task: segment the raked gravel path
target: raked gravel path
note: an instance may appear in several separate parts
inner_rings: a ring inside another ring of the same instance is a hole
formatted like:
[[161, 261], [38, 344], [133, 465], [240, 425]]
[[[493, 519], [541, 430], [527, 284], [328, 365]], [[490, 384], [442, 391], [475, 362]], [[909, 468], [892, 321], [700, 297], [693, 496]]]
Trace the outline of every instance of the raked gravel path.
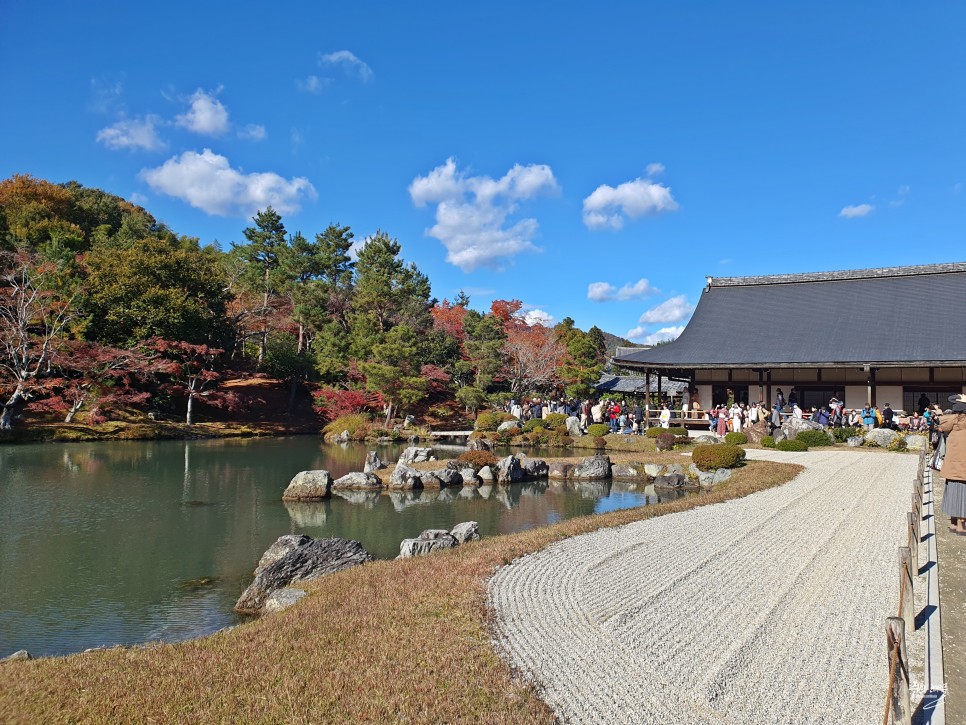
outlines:
[[731, 723], [881, 723], [887, 677], [883, 623], [898, 607], [898, 546], [904, 545], [905, 523], [917, 462], [915, 455], [814, 450], [804, 454], [749, 450], [749, 458], [801, 463], [806, 470], [790, 483], [737, 500], [574, 537], [501, 568], [489, 582], [489, 599], [495, 612], [498, 645], [516, 669], [533, 682], [561, 720], [576, 723]]

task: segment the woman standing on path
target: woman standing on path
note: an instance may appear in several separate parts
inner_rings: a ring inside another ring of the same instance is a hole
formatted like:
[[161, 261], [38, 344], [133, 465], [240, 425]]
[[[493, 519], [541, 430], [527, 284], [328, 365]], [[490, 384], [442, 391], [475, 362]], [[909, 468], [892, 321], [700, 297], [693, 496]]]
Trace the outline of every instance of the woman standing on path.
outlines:
[[949, 400], [953, 405], [951, 412], [943, 414], [940, 420], [940, 429], [946, 437], [946, 452], [941, 472], [946, 482], [946, 488], [943, 499], [942, 511], [951, 518], [950, 532], [966, 537], [966, 481], [966, 395], [951, 395]]

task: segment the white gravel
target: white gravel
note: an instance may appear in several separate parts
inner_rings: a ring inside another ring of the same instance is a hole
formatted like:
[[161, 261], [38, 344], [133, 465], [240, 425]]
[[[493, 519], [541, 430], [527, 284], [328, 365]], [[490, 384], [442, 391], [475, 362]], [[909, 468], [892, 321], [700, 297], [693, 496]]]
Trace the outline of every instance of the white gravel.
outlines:
[[748, 457], [802, 463], [807, 470], [789, 484], [737, 500], [571, 538], [499, 569], [489, 584], [490, 603], [496, 613], [497, 643], [513, 666], [534, 683], [562, 721], [585, 723], [881, 723], [887, 677], [884, 624], [898, 606], [898, 546], [905, 545], [905, 524], [917, 457], [856, 452], [816, 451], [800, 454], [750, 450]]

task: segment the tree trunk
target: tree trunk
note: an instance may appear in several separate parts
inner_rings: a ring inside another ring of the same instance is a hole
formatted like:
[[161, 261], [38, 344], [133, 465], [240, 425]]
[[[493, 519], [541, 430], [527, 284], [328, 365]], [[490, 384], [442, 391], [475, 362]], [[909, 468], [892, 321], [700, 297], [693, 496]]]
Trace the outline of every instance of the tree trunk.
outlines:
[[73, 403], [70, 410], [65, 418], [65, 424], [71, 424], [76, 414], [82, 407], [84, 403], [84, 398], [81, 398]]
[[13, 413], [14, 408], [24, 400], [23, 389], [22, 385], [18, 384], [13, 394], [11, 395], [3, 406], [2, 414], [0, 414], [0, 430], [8, 430], [12, 429]]
[[385, 428], [389, 428], [393, 407], [391, 399], [387, 404], [387, 413], [386, 417]]
[[298, 336], [297, 355], [301, 356], [305, 350], [305, 330], [304, 326], [300, 323], [298, 327]]
[[193, 407], [194, 395], [193, 390], [189, 389], [188, 392], [187, 408], [186, 417], [186, 425], [190, 426], [193, 422]]
[[288, 415], [294, 415], [297, 393], [300, 386], [301, 380], [300, 376], [293, 376], [291, 380], [291, 385], [290, 394], [287, 412]]

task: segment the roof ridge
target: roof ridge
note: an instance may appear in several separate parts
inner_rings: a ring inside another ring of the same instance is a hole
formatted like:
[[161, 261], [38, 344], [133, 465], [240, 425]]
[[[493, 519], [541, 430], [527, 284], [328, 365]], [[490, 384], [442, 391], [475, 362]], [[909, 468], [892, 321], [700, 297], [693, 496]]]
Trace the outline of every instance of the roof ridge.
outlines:
[[735, 277], [707, 277], [708, 287], [741, 286], [753, 285], [786, 284], [803, 282], [849, 280], [872, 278], [894, 277], [966, 272], [966, 262], [875, 268], [821, 272]]

